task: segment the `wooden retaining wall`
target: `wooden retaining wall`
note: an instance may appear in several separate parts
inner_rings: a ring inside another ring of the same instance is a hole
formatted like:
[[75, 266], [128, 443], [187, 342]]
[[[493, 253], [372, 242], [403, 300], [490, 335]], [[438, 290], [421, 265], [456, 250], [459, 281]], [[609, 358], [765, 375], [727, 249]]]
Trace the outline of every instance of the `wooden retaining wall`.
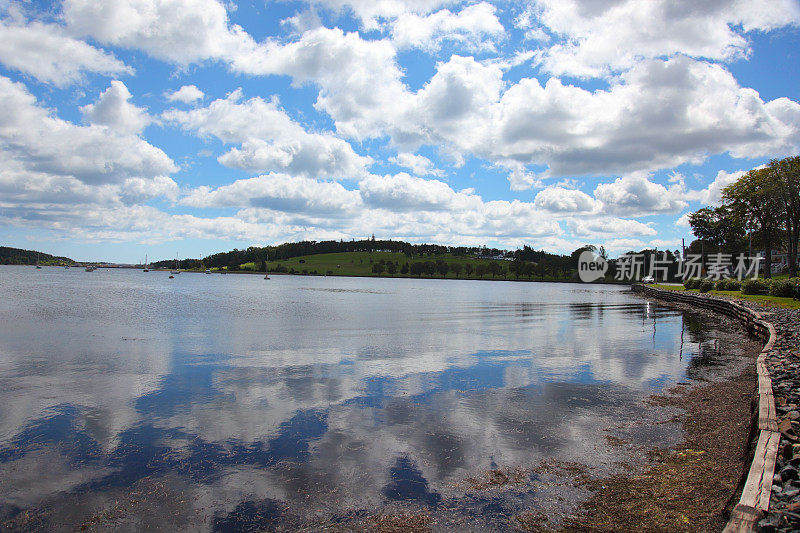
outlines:
[[740, 320], [749, 332], [765, 342], [764, 346], [756, 361], [758, 380], [758, 438], [754, 455], [739, 502], [734, 508], [723, 533], [755, 532], [757, 522], [769, 508], [772, 483], [780, 438], [770, 375], [766, 363], [767, 356], [774, 346], [776, 335], [774, 327], [770, 322], [763, 320], [760, 314], [733, 301], [700, 294], [677, 291], [664, 290], [644, 285], [634, 285], [634, 291], [663, 300], [683, 303], [715, 311]]

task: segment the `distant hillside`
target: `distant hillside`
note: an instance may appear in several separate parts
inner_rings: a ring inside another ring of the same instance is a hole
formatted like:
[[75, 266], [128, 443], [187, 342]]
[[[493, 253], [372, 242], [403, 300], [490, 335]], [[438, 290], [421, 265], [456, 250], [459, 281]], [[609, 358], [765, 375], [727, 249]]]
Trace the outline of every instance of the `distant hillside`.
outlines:
[[66, 257], [59, 257], [33, 250], [28, 250], [9, 247], [0, 247], [0, 264], [7, 265], [35, 265], [37, 261], [37, 254], [40, 265], [72, 265], [77, 263], [73, 260]]
[[[401, 241], [368, 239], [356, 241], [308, 241], [263, 247], [252, 247], [214, 254], [200, 259], [185, 258], [180, 261], [180, 267], [187, 270], [264, 271], [319, 275], [422, 277], [533, 279], [569, 280], [576, 277], [576, 258], [569, 255], [559, 255], [531, 249], [528, 245], [513, 251], [492, 248], [437, 245], [433, 244], [413, 244]], [[170, 259], [151, 263], [152, 268], [173, 268], [176, 260]]]

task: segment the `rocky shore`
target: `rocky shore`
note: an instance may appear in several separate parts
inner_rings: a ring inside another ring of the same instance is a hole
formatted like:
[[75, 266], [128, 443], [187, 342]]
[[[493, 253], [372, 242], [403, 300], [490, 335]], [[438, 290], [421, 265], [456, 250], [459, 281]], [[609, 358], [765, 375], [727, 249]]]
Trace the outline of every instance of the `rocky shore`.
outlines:
[[789, 531], [800, 531], [800, 457], [800, 310], [777, 308], [766, 308], [756, 304], [744, 303], [749, 307], [761, 313], [763, 318], [774, 325], [777, 335], [776, 341], [767, 359], [768, 368], [771, 376], [778, 420], [778, 425], [781, 435], [773, 480], [769, 512], [758, 524], [758, 532]]

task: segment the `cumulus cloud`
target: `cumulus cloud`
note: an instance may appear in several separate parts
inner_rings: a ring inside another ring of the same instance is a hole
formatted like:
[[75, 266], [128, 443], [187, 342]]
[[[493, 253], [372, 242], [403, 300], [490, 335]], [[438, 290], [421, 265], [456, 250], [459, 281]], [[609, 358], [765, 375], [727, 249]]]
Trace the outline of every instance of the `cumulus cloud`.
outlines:
[[556, 212], [577, 213], [594, 211], [597, 207], [597, 203], [592, 197], [585, 193], [576, 189], [570, 189], [562, 187], [547, 187], [538, 193], [534, 200], [534, 205], [547, 211]]
[[273, 173], [244, 180], [238, 180], [231, 184], [214, 189], [203, 187], [194, 190], [181, 200], [181, 204], [193, 207], [255, 207], [291, 213], [301, 213], [309, 217], [322, 216], [328, 217], [347, 214], [360, 205], [360, 197], [358, 191], [348, 191], [338, 183], [322, 182], [308, 178], [300, 178], [278, 173]]
[[446, 43], [458, 45], [464, 49], [476, 51], [495, 50], [493, 40], [503, 36], [504, 28], [497, 17], [495, 7], [485, 2], [481, 2], [466, 7], [455, 14], [446, 9], [424, 16], [411, 13], [405, 13], [397, 18], [392, 27], [392, 38], [397, 48], [419, 48], [435, 51]]
[[693, 194], [691, 199], [695, 199], [707, 205], [719, 205], [722, 200], [722, 190], [735, 182], [744, 175], [748, 171], [742, 170], [736, 171], [729, 173], [723, 170], [720, 170], [713, 181], [704, 189]]
[[184, 85], [179, 89], [165, 93], [165, 97], [170, 101], [177, 101], [189, 104], [201, 99], [206, 95], [195, 85]]
[[150, 122], [151, 118], [145, 109], [136, 106], [129, 101], [132, 95], [122, 81], [113, 80], [108, 89], [101, 94], [96, 103], [81, 107], [82, 114], [93, 124], [108, 126], [115, 133], [139, 135]]
[[164, 152], [129, 132], [120, 132], [99, 125], [79, 126], [55, 117], [46, 109], [38, 105], [35, 98], [22, 84], [0, 76], [0, 149], [4, 159], [16, 161], [29, 171], [73, 177], [85, 183], [93, 184], [122, 182], [130, 178], [142, 178], [149, 179], [177, 172], [177, 167]]
[[739, 0], [731, 2], [706, 2], [698, 4], [677, 6], [669, 0], [625, 0], [617, 2], [599, 3], [593, 0], [538, 0], [517, 20], [518, 26], [535, 32], [543, 27], [561, 39], [551, 46], [539, 50], [538, 59], [543, 69], [552, 74], [591, 77], [603, 76], [628, 69], [643, 58], [655, 58], [683, 54], [692, 57], [726, 61], [747, 56], [750, 48], [745, 33], [753, 31], [766, 31], [800, 22], [800, 7], [793, 0]]
[[268, 101], [258, 97], [245, 100], [241, 90], [236, 90], [223, 99], [214, 100], [207, 106], [186, 111], [174, 109], [168, 110], [162, 115], [165, 120], [202, 136], [212, 135], [227, 143], [237, 143], [241, 146], [233, 148], [218, 158], [222, 165], [252, 172], [282, 171], [296, 176], [331, 178], [357, 178], [366, 174], [365, 167], [372, 163], [371, 158], [357, 154], [348, 142], [330, 133], [310, 133], [279, 108], [277, 100]]
[[420, 210], [424, 211], [433, 210], [447, 210], [456, 209], [471, 202], [480, 200], [473, 195], [455, 192], [447, 183], [437, 180], [428, 180], [412, 176], [405, 173], [400, 173], [393, 176], [370, 176], [359, 183], [359, 189], [364, 202], [371, 207], [384, 208], [395, 211]]
[[410, 170], [416, 175], [421, 176], [432, 175], [439, 176], [444, 175], [442, 171], [435, 168], [433, 162], [429, 159], [421, 155], [405, 152], [393, 157], [389, 157], [389, 161]]
[[156, 0], [116, 0], [112, 2], [97, 2], [93, 0], [65, 0], [63, 6], [63, 18], [69, 32], [81, 36], [88, 36], [101, 43], [127, 48], [142, 49], [155, 58], [183, 65], [198, 61], [220, 59], [227, 60], [252, 50], [257, 46], [252, 37], [239, 26], [230, 23], [225, 5], [215, 0], [178, 0], [167, 2]]
[[314, 0], [315, 4], [337, 11], [351, 11], [362, 23], [366, 29], [375, 29], [379, 27], [380, 21], [396, 18], [406, 14], [424, 15], [430, 13], [443, 6], [454, 3], [455, 0], [334, 0]]
[[62, 87], [81, 80], [85, 73], [96, 73], [106, 75], [132, 74], [134, 70], [111, 54], [65, 34], [64, 30], [60, 26], [38, 22], [32, 22], [28, 24], [15, 24], [5, 20], [0, 22], [0, 61], [9, 68], [33, 77], [40, 81]]
[[617, 179], [612, 183], [598, 185], [594, 192], [596, 198], [602, 202], [602, 208], [604, 212], [633, 216], [639, 216], [660, 213], [675, 213], [686, 207], [687, 203], [684, 199], [685, 191], [682, 184], [675, 184], [667, 188], [660, 184], [650, 181], [646, 175], [640, 174], [630, 174]]

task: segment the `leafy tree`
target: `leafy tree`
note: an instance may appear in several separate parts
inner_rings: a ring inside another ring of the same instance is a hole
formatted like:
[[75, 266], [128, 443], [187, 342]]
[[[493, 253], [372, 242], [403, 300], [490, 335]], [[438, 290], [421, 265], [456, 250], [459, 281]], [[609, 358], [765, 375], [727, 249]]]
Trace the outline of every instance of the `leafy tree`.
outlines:
[[377, 274], [380, 275], [383, 273], [385, 266], [386, 265], [382, 262], [377, 262], [379, 263], [374, 263], [372, 268], [372, 272]]
[[412, 275], [416, 275], [419, 277], [423, 276], [422, 275], [425, 271], [425, 266], [423, 262], [415, 262], [410, 265], [410, 272]]
[[723, 199], [740, 219], [753, 226], [760, 235], [762, 244], [765, 249], [765, 277], [771, 277], [771, 252], [772, 248], [779, 238], [780, 230], [780, 208], [777, 187], [769, 168], [751, 170], [735, 182], [723, 189]]
[[798, 240], [800, 240], [800, 156], [786, 158], [782, 160], [773, 160], [769, 163], [768, 170], [776, 185], [777, 196], [782, 207], [783, 220], [787, 244], [789, 277], [797, 277], [797, 266]]
[[436, 273], [437, 269], [436, 267], [436, 263], [432, 261], [425, 261], [424, 264], [424, 271], [427, 275], [432, 276]]
[[436, 270], [445, 278], [449, 270], [449, 266], [447, 262], [442, 259], [437, 259], [436, 262]]
[[500, 264], [495, 261], [493, 261], [489, 263], [488, 268], [489, 272], [491, 273], [493, 278], [498, 274], [499, 274], [502, 269]]
[[478, 263], [475, 267], [475, 272], [477, 277], [482, 278], [484, 277], [488, 270], [487, 265], [484, 263]]
[[409, 273], [409, 263], [407, 262], [405, 262], [400, 270], [401, 274], [405, 275]]
[[472, 263], [467, 263], [464, 268], [465, 269], [465, 273], [467, 277], [471, 277], [474, 270]]
[[454, 277], [459, 277], [462, 271], [463, 267], [461, 263], [457, 263], [450, 264], [450, 269], [453, 273]]

